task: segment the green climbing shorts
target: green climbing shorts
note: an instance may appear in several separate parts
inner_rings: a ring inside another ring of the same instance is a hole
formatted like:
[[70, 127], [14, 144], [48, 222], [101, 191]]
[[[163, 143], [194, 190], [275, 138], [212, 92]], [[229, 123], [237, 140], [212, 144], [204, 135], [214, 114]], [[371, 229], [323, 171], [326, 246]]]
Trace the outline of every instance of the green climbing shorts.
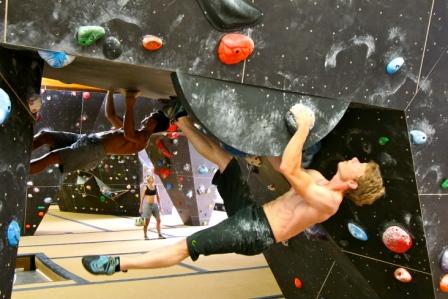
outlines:
[[230, 253], [235, 253], [245, 255], [253, 255], [260, 254], [270, 246], [275, 243], [275, 239], [268, 221], [262, 207], [251, 200], [251, 196], [249, 188], [246, 182], [242, 177], [240, 168], [237, 161], [233, 159], [226, 168], [223, 173], [216, 173], [212, 183], [217, 185], [218, 190], [223, 200], [229, 218], [216, 225], [195, 233], [187, 238], [187, 244], [190, 256], [193, 261], [197, 260], [201, 254], [206, 255]]

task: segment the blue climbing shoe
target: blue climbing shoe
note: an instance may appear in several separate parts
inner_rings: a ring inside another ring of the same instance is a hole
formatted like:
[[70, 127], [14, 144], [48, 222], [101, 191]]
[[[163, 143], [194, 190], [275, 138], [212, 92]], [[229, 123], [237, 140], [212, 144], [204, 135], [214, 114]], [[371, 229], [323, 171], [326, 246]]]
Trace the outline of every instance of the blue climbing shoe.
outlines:
[[108, 255], [103, 256], [99, 256], [86, 256], [82, 258], [82, 263], [85, 269], [89, 272], [96, 275], [111, 275], [118, 271], [119, 271], [119, 267], [120, 261], [119, 257], [108, 256]]

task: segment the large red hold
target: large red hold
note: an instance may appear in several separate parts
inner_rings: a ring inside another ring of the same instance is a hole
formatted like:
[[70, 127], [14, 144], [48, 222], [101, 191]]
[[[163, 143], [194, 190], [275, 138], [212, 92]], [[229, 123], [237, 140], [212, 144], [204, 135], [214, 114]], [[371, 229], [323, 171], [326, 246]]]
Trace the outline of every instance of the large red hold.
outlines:
[[166, 168], [158, 168], [154, 170], [155, 174], [159, 175], [161, 179], [165, 179], [169, 177], [171, 173], [170, 169]]
[[225, 64], [236, 64], [241, 62], [248, 58], [252, 53], [254, 49], [254, 44], [253, 40], [249, 37], [241, 34], [235, 33], [230, 33], [223, 36], [220, 42], [218, 49], [218, 56], [221, 62]]
[[172, 157], [172, 155], [168, 150], [163, 142], [160, 138], [157, 138], [155, 142], [157, 148], [161, 154], [167, 158], [171, 159]]
[[404, 253], [408, 251], [412, 247], [413, 243], [411, 235], [404, 229], [399, 226], [393, 225], [395, 226], [389, 226], [383, 233], [382, 240], [385, 246], [391, 251], [395, 253]]

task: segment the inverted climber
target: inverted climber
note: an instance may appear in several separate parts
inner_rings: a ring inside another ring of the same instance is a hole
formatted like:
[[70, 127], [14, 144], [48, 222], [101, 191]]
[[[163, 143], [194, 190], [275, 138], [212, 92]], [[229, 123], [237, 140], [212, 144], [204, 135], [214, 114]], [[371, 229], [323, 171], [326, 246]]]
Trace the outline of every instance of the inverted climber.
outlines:
[[45, 144], [50, 145], [51, 151], [40, 157], [31, 161], [30, 170], [31, 175], [41, 172], [51, 165], [59, 164], [59, 167], [62, 173], [66, 173], [80, 169], [88, 169], [95, 166], [108, 155], [128, 155], [136, 153], [143, 149], [147, 146], [150, 136], [154, 133], [166, 130], [169, 125], [169, 121], [164, 114], [159, 111], [153, 113], [141, 121], [141, 127], [136, 131], [134, 121], [134, 107], [138, 92], [127, 90], [124, 91], [126, 106], [125, 115], [123, 120], [116, 115], [113, 99], [113, 91], [108, 91], [106, 95], [105, 113], [107, 118], [113, 126], [112, 130], [88, 134], [79, 134], [61, 131], [52, 131], [44, 130], [35, 135], [33, 142], [33, 150]]
[[223, 199], [228, 218], [216, 225], [195, 233], [177, 243], [163, 247], [137, 257], [100, 255], [102, 256], [84, 256], [82, 262], [87, 271], [94, 274], [105, 274], [110, 275], [118, 271], [126, 271], [130, 269], [158, 268], [176, 265], [189, 256], [195, 262], [202, 255], [233, 253], [252, 255], [261, 253], [272, 244], [288, 240], [313, 225], [325, 221], [336, 213], [344, 197], [351, 199], [357, 205], [372, 204], [385, 193], [379, 166], [374, 162], [362, 163], [356, 158], [346, 161], [339, 162], [336, 174], [329, 180], [316, 170], [306, 170], [301, 167], [302, 148], [314, 122], [314, 115], [310, 109], [300, 104], [293, 106], [291, 110], [298, 125], [298, 129], [286, 146], [278, 169], [290, 183], [291, 189], [276, 199], [262, 206], [253, 201], [251, 192], [238, 163], [231, 155], [197, 129], [190, 120], [181, 106], [177, 104], [164, 110], [169, 118], [180, 128], [197, 151], [219, 167], [212, 181], [216, 186]]

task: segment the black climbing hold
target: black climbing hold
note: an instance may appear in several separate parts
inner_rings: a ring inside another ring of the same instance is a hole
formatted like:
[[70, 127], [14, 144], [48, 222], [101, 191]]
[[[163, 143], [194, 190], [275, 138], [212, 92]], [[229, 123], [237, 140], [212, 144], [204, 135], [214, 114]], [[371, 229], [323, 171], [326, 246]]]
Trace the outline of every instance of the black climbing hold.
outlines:
[[218, 31], [233, 31], [245, 28], [254, 25], [260, 21], [262, 16], [262, 12], [251, 4], [244, 0], [197, 0], [202, 9], [205, 16], [211, 25]]
[[106, 58], [111, 59], [111, 60], [116, 59], [121, 56], [122, 52], [122, 47], [120, 42], [117, 38], [113, 37], [109, 37], [105, 39], [103, 46], [103, 53]]

